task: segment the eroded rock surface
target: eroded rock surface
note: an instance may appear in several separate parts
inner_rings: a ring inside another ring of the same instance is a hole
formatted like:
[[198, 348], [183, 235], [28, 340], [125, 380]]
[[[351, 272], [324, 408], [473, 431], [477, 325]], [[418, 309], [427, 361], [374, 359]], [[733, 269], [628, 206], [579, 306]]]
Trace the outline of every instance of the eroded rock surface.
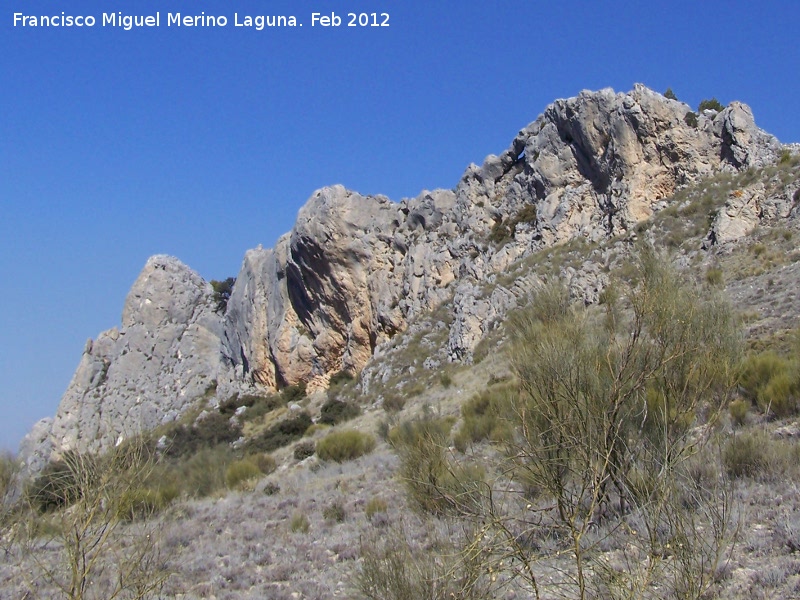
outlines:
[[[104, 451], [121, 440], [174, 419], [199, 398], [213, 393], [221, 362], [220, 341], [223, 323], [215, 310], [212, 287], [197, 274], [175, 258], [159, 255], [149, 259], [127, 296], [122, 315], [122, 326], [101, 333], [96, 339], [87, 342], [79, 364], [49, 428], [49, 445], [39, 443], [40, 455], [49, 452], [55, 457], [67, 450]], [[25, 457], [31, 467], [35, 467], [42, 458], [27, 448]]]

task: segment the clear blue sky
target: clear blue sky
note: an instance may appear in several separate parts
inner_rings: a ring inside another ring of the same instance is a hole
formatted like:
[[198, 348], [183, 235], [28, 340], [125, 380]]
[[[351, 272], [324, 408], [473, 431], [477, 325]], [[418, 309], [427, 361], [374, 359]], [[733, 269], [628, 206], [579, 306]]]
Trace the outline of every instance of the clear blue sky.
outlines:
[[[662, 92], [669, 86], [691, 106], [712, 95], [724, 103], [737, 99], [752, 105], [758, 124], [784, 141], [800, 141], [800, 46], [797, 41], [800, 6], [796, 1], [622, 2], [531, 1], [527, 2], [334, 1], [176, 0], [3, 0], [0, 15], [0, 274], [4, 286], [0, 308], [0, 447], [14, 449], [35, 420], [53, 414], [79, 360], [86, 339], [118, 324], [125, 295], [150, 254], [172, 253], [208, 279], [236, 275], [247, 248], [273, 245], [278, 235], [290, 229], [299, 208], [316, 188], [338, 182], [363, 193], [383, 193], [396, 200], [426, 188], [453, 187], [466, 166], [505, 149], [518, 130], [534, 119], [554, 99], [608, 86], [624, 92], [640, 81]], [[61, 14], [97, 16], [95, 28], [14, 28], [12, 14]], [[257, 30], [233, 27], [234, 14], [295, 14], [304, 27]], [[128, 31], [100, 26], [102, 11], [162, 15], [161, 27]], [[166, 13], [227, 15], [227, 28], [167, 28]], [[389, 12], [390, 28], [347, 28], [346, 12]], [[311, 12], [335, 12], [346, 19], [340, 28], [311, 27]]]

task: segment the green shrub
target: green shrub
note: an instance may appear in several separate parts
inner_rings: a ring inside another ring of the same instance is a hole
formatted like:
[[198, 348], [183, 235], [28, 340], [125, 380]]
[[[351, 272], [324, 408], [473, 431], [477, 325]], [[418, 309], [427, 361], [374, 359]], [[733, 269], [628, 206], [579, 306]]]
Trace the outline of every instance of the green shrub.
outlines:
[[310, 527], [310, 523], [306, 515], [300, 512], [295, 512], [292, 517], [290, 523], [290, 530], [294, 533], [308, 533]]
[[706, 272], [705, 279], [708, 284], [712, 286], [718, 286], [722, 285], [724, 281], [723, 277], [723, 273], [721, 269], [715, 267], [711, 267]]
[[304, 435], [307, 437], [310, 437], [316, 434], [317, 432], [326, 430], [331, 428], [331, 426], [326, 424], [318, 423], [314, 423], [307, 429]]
[[504, 244], [513, 237], [513, 233], [510, 229], [507, 223], [501, 220], [495, 222], [490, 231], [489, 240], [490, 241], [498, 245]]
[[279, 448], [290, 444], [303, 436], [308, 428], [312, 425], [311, 417], [304, 411], [298, 414], [272, 426], [257, 436], [248, 440], [247, 445], [248, 451], [255, 452], [271, 452]]
[[400, 457], [400, 476], [406, 488], [410, 499], [419, 510], [436, 515], [443, 515], [452, 512], [456, 513], [465, 505], [474, 505], [480, 501], [480, 485], [484, 478], [483, 470], [480, 466], [457, 464], [451, 461], [448, 455], [448, 440], [455, 418], [430, 418], [402, 423], [391, 430], [389, 434], [389, 441]]
[[126, 490], [117, 501], [117, 514], [120, 519], [128, 521], [132, 521], [149, 518], [158, 512], [168, 504], [162, 496], [155, 490], [148, 488]]
[[165, 433], [167, 441], [165, 452], [167, 456], [177, 457], [195, 454], [200, 448], [210, 448], [220, 444], [230, 443], [238, 439], [241, 435], [241, 428], [236, 422], [231, 422], [230, 418], [218, 412], [212, 412], [206, 414], [191, 427], [184, 425], [175, 425]]
[[293, 452], [294, 458], [301, 461], [314, 455], [316, 451], [316, 444], [312, 441], [305, 441], [299, 443], [295, 445]]
[[749, 401], [740, 398], [740, 399], [733, 400], [729, 406], [729, 413], [734, 424], [741, 426], [745, 424], [748, 412], [751, 405]]
[[449, 373], [445, 372], [443, 372], [442, 374], [441, 372], [439, 379], [441, 384], [445, 389], [449, 388], [452, 384], [452, 379]]
[[758, 399], [759, 405], [765, 412], [773, 414], [779, 418], [787, 417], [797, 413], [797, 388], [795, 377], [787, 371], [774, 375], [766, 386], [759, 395]]
[[299, 401], [306, 397], [306, 382], [300, 382], [297, 384], [285, 387], [281, 392], [284, 402], [288, 404]]
[[223, 281], [211, 280], [210, 283], [214, 291], [214, 300], [216, 304], [216, 312], [225, 312], [227, 308], [227, 304], [232, 292], [232, 289], [235, 283], [235, 278], [229, 277]]
[[323, 518], [327, 521], [341, 523], [345, 521], [346, 517], [346, 511], [344, 505], [338, 500], [323, 509]]
[[247, 420], [260, 416], [278, 408], [284, 404], [282, 397], [276, 394], [267, 396], [252, 394], [236, 394], [219, 405], [219, 413], [229, 416], [235, 413], [237, 409], [244, 406], [249, 408], [244, 414], [244, 419]]
[[462, 411], [463, 423], [454, 438], [454, 444], [459, 451], [464, 452], [468, 444], [485, 440], [491, 440], [497, 442], [509, 440], [512, 434], [508, 421], [505, 417], [510, 409], [508, 398], [511, 386], [505, 385], [490, 388], [475, 396], [462, 405]]
[[405, 398], [397, 394], [388, 393], [384, 395], [384, 399], [382, 405], [385, 411], [391, 413], [398, 413], [404, 409], [406, 402]]
[[702, 112], [706, 110], [713, 110], [719, 112], [725, 109], [720, 102], [714, 97], [710, 99], [706, 99], [702, 100], [698, 106], [698, 112]]
[[259, 453], [255, 454], [252, 454], [247, 457], [255, 463], [261, 473], [265, 475], [270, 474], [276, 470], [277, 466], [276, 460], [269, 454], [265, 453]]
[[249, 481], [260, 477], [263, 474], [256, 463], [246, 458], [231, 463], [227, 468], [225, 472], [225, 478], [226, 484], [229, 489], [243, 489]]
[[764, 431], [753, 431], [748, 433], [739, 434], [729, 440], [723, 451], [723, 463], [729, 476], [736, 478], [748, 477], [762, 481], [772, 481], [778, 479], [795, 478], [800, 464], [800, 446], [796, 443], [774, 438]]
[[531, 204], [526, 204], [514, 215], [504, 219], [496, 220], [490, 232], [488, 240], [500, 246], [513, 239], [515, 234], [517, 225], [522, 223], [533, 224], [537, 222], [537, 210], [535, 205]]
[[669, 89], [668, 87], [664, 94], [664, 97], [671, 100], [678, 100], [677, 96], [676, 96], [671, 87]]
[[266, 396], [256, 396], [256, 400], [247, 410], [243, 416], [243, 420], [250, 421], [257, 419], [287, 404], [286, 403], [282, 394], [273, 394]]
[[697, 114], [689, 110], [684, 117], [684, 122], [689, 126], [693, 128], [697, 128], [699, 124]]
[[456, 418], [450, 417], [437, 418], [429, 417], [427, 418], [410, 421], [405, 421], [394, 427], [389, 431], [388, 438], [389, 443], [397, 449], [406, 446], [413, 446], [422, 440], [430, 438], [438, 444], [447, 446], [447, 442]]
[[15, 458], [9, 453], [0, 451], [0, 503], [2, 502], [10, 490], [12, 481], [18, 469], [18, 464]]
[[781, 153], [779, 160], [779, 164], [783, 165], [788, 163], [791, 162], [792, 155], [790, 151], [788, 149], [784, 149]]
[[263, 493], [268, 496], [274, 495], [280, 492], [280, 486], [272, 482], [268, 482], [263, 489]]
[[215, 448], [203, 448], [193, 455], [183, 459], [172, 467], [163, 477], [173, 478], [184, 492], [188, 495], [196, 497], [205, 497], [225, 488], [225, 472], [228, 466], [233, 460], [231, 449], [222, 445]]
[[339, 387], [349, 382], [354, 380], [354, 376], [350, 373], [346, 371], [340, 371], [331, 376], [329, 383], [329, 388], [334, 388]]
[[378, 513], [386, 513], [388, 509], [388, 506], [386, 501], [379, 497], [373, 497], [365, 504], [365, 514], [367, 519], [371, 520], [374, 515]]
[[344, 430], [337, 432], [333, 432], [321, 440], [317, 445], [317, 455], [323, 460], [331, 460], [337, 462], [343, 462], [357, 458], [372, 451], [375, 445], [375, 439], [370, 435], [354, 430]]
[[333, 399], [330, 399], [323, 404], [320, 411], [319, 423], [330, 425], [334, 425], [349, 420], [358, 416], [361, 412], [360, 408], [353, 404]]
[[765, 472], [768, 466], [768, 455], [764, 437], [753, 433], [745, 433], [731, 438], [725, 448], [723, 454], [723, 462], [729, 476], [736, 478], [756, 476]]
[[800, 396], [800, 380], [796, 363], [782, 357], [771, 351], [767, 351], [756, 355], [749, 355], [740, 369], [739, 383], [751, 399], [753, 399], [761, 410], [779, 417], [785, 417], [796, 413], [798, 409], [798, 396]]

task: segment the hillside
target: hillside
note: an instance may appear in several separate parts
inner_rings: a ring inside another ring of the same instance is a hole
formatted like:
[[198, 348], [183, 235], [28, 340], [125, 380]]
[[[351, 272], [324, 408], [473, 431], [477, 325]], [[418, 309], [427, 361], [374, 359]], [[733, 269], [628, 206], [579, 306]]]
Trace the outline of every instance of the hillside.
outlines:
[[[490, 403], [518, 393], [516, 319], [541, 301], [541, 291], [560, 281], [588, 327], [601, 319], [614, 290], [621, 290], [623, 316], [631, 310], [642, 248], [655, 248], [659, 262], [670, 265], [698, 299], [725, 298], [738, 319], [749, 363], [769, 349], [797, 368], [793, 337], [798, 325], [798, 219], [800, 156], [757, 128], [748, 107], [738, 103], [697, 114], [679, 102], [639, 87], [625, 95], [606, 90], [556, 102], [516, 137], [507, 151], [468, 169], [454, 191], [440, 190], [398, 203], [333, 187], [316, 192], [300, 212], [295, 227], [271, 250], [249, 250], [224, 308], [212, 286], [174, 258], [158, 256], [149, 260], [125, 302], [122, 324], [89, 343], [54, 420], [38, 425], [21, 452], [30, 473], [71, 452], [102, 452], [151, 430], [168, 459], [143, 486], [158, 497], [147, 505], [148, 519], [121, 526], [134, 537], [138, 528], [158, 533], [158, 549], [170, 575], [163, 586], [164, 597], [279, 598], [365, 597], [354, 582], [385, 549], [384, 541], [444, 568], [475, 525], [466, 514], [419, 510], [397, 471], [404, 468], [403, 423], [447, 423], [443, 444], [455, 466], [475, 464], [492, 474], [507, 440], [498, 432], [481, 436], [468, 428], [481, 395]], [[726, 397], [711, 437], [721, 450], [716, 459], [703, 455], [724, 477], [736, 515], [725, 538], [726, 555], [699, 596], [798, 597], [800, 584], [794, 478], [798, 473], [796, 407], [779, 411], [741, 384]], [[567, 544], [555, 524], [539, 524], [535, 562], [541, 597], [576, 597]], [[619, 536], [635, 510], [590, 529], [591, 561], [614, 564], [615, 578], [656, 562], [639, 554], [638, 538]], [[2, 586], [20, 598], [32, 587], [44, 598], [53, 589], [28, 579], [42, 563], [58, 563], [59, 545], [42, 544], [35, 559], [5, 532], [8, 561], [0, 570]], [[322, 460], [320, 444], [331, 432], [350, 428], [377, 438], [376, 449], [353, 461]], [[491, 592], [462, 588], [458, 597], [534, 597], [524, 577], [496, 568], [477, 577]], [[749, 436], [772, 454], [739, 473], [723, 458], [734, 440]], [[226, 468], [268, 453], [274, 461], [258, 476], [225, 481]], [[280, 424], [301, 421], [301, 414], [316, 422], [296, 435]], [[631, 597], [662, 597], [655, 579]], [[744, 397], [750, 407], [740, 419], [728, 407]], [[603, 579], [602, 595], [626, 588]], [[662, 560], [668, 573], [676, 562], [671, 554]], [[598, 585], [600, 569], [593, 565], [591, 581]], [[797, 400], [794, 379], [786, 396]]]

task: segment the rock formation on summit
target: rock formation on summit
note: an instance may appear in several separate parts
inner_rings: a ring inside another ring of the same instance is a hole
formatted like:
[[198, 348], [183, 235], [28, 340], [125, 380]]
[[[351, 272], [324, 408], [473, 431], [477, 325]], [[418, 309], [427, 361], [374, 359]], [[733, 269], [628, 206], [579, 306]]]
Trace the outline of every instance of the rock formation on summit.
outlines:
[[204, 395], [213, 392], [221, 365], [220, 345], [221, 319], [214, 311], [213, 289], [202, 278], [175, 258], [159, 255], [150, 258], [131, 289], [124, 303], [121, 327], [102, 332], [95, 341], [88, 340], [79, 364], [49, 428], [49, 436], [43, 436], [39, 426], [31, 433], [40, 439], [37, 453], [27, 446], [29, 439], [24, 440], [21, 452], [31, 471], [39, 471], [54, 449], [56, 455], [68, 450], [104, 451], [123, 438], [136, 432], [150, 430], [163, 422], [173, 420]]
[[[211, 287], [177, 260], [161, 256], [150, 259], [126, 300], [122, 327], [104, 333], [88, 345], [49, 431], [49, 444], [56, 455], [65, 449], [102, 450], [123, 436], [173, 419], [203, 398], [223, 400], [235, 392], [250, 388], [272, 390], [301, 381], [323, 388], [333, 372], [362, 370], [378, 348], [421, 314], [446, 301], [452, 302], [449, 348], [451, 360], [466, 360], [492, 320], [502, 317], [514, 303], [513, 291], [498, 287], [491, 298], [480, 298], [476, 284], [491, 279], [513, 262], [540, 249], [579, 236], [592, 241], [621, 234], [664, 207], [676, 189], [703, 176], [772, 163], [782, 149], [778, 140], [757, 128], [749, 107], [735, 101], [721, 112], [707, 111], [687, 120], [688, 106], [638, 85], [630, 93], [617, 93], [608, 89], [554, 102], [532, 123], [520, 131], [506, 151], [468, 168], [454, 190], [436, 190], [396, 203], [382, 196], [362, 196], [337, 185], [316, 191], [300, 211], [295, 226], [270, 249], [248, 250], [223, 316], [216, 312]], [[725, 235], [731, 225], [720, 222], [718, 235]]]

